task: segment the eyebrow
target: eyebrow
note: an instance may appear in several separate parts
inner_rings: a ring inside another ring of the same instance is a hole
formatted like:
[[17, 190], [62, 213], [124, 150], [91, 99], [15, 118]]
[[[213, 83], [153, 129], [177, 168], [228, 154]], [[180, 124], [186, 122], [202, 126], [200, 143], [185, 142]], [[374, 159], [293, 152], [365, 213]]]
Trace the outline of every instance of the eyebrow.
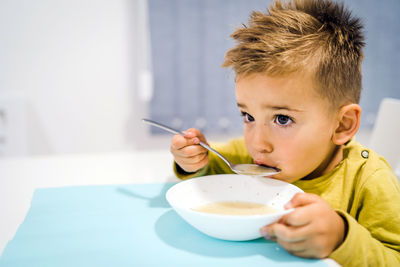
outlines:
[[[285, 110], [297, 112], [302, 112], [302, 110], [291, 108], [287, 106], [277, 106], [267, 105], [263, 105], [263, 108], [275, 110]], [[247, 106], [243, 104], [239, 103], [237, 103], [237, 106], [240, 108], [247, 108]]]

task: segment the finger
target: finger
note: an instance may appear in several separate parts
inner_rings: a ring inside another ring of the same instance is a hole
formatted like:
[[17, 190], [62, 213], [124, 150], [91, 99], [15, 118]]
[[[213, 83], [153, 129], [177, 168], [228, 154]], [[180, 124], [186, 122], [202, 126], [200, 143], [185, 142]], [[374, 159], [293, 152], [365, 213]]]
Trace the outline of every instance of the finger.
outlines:
[[298, 193], [294, 195], [294, 196], [285, 206], [286, 209], [299, 207], [308, 205], [316, 202], [319, 201], [319, 197], [317, 195], [308, 193]]
[[193, 145], [197, 145], [201, 142], [200, 141], [205, 143], [208, 144], [202, 132], [197, 129], [193, 128], [191, 128], [183, 132], [184, 136], [178, 134], [173, 136], [171, 145], [174, 149], [178, 150], [186, 146]]
[[198, 138], [194, 137], [195, 138], [186, 138], [183, 136], [177, 134], [173, 136], [171, 144], [171, 149], [174, 150], [178, 150], [183, 148], [187, 146], [198, 144]]
[[322, 248], [324, 247], [319, 246], [315, 246], [310, 238], [306, 240], [297, 242], [286, 242], [282, 240], [277, 240], [277, 243], [281, 245], [283, 247], [290, 253], [297, 256], [305, 258], [325, 258], [329, 256], [331, 252], [332, 251]]
[[189, 145], [176, 150], [175, 148], [171, 146], [171, 153], [172, 153], [176, 156], [185, 158], [194, 157], [202, 154], [207, 153], [208, 150], [207, 150], [201, 146], [197, 145]]
[[308, 249], [306, 240], [303, 240], [295, 242], [287, 242], [283, 240], [279, 239], [277, 241], [278, 245], [279, 244], [286, 250], [290, 253], [292, 254], [296, 254], [303, 253]]
[[282, 223], [290, 226], [295, 227], [305, 226], [311, 223], [312, 219], [314, 218], [312, 212], [313, 214], [313, 209], [309, 206], [305, 206], [303, 207], [299, 207], [290, 213], [282, 217], [281, 221]]
[[190, 163], [182, 163], [176, 160], [175, 160], [176, 162], [184, 171], [189, 172], [195, 172], [199, 170], [205, 166], [208, 162], [208, 158], [206, 155], [201, 161]]
[[263, 237], [269, 240], [271, 240], [276, 241], [276, 237], [273, 234], [272, 227], [273, 229], [273, 224], [269, 224], [271, 225], [267, 225], [261, 228], [260, 227], [260, 232]]
[[306, 240], [308, 235], [308, 229], [303, 227], [295, 227], [282, 224], [275, 224], [267, 231], [269, 232], [271, 237], [276, 237], [278, 241], [280, 240], [284, 242], [290, 242], [290, 243], [302, 241]]
[[208, 144], [204, 136], [201, 131], [195, 128], [191, 128], [185, 131], [184, 132], [186, 138], [195, 138], [197, 137], [199, 141], [201, 141], [207, 144]]
[[305, 250], [287, 251], [291, 254], [299, 257], [306, 258], [325, 258], [322, 256], [318, 255], [318, 253], [317, 253], [311, 249], [303, 249]]
[[201, 153], [197, 155], [188, 157], [185, 156], [185, 157], [176, 156], [175, 159], [176, 161], [177, 159], [180, 163], [187, 164], [193, 164], [198, 163], [202, 161], [207, 157], [207, 153], [205, 152], [206, 153]]

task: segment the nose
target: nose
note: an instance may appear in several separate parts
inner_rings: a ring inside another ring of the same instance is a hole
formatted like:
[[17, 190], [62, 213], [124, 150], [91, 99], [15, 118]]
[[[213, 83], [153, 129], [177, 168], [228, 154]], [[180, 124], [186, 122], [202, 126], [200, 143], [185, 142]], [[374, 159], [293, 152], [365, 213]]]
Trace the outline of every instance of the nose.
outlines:
[[271, 141], [269, 132], [266, 125], [257, 125], [254, 130], [252, 141], [252, 145], [255, 150], [260, 153], [271, 153], [273, 150], [272, 142]]

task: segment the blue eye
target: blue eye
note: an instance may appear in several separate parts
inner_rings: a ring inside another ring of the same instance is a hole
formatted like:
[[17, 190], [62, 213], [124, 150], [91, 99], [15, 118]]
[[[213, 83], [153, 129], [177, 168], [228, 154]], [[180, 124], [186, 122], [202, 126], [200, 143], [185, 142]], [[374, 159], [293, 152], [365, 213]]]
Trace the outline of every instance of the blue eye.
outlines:
[[276, 114], [274, 122], [278, 124], [278, 125], [285, 126], [289, 126], [293, 121], [289, 116], [285, 115], [277, 115]]
[[244, 118], [244, 121], [247, 122], [253, 122], [254, 120], [254, 118], [249, 114], [245, 112], [241, 112], [241, 114]]

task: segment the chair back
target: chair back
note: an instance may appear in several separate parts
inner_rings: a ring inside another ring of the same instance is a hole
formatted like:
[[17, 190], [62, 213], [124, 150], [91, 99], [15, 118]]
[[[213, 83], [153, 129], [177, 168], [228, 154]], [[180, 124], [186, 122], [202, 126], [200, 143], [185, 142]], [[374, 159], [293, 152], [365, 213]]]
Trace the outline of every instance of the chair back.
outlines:
[[388, 98], [384, 98], [381, 103], [379, 109], [375, 123], [372, 131], [370, 140], [369, 147], [379, 154], [383, 156], [389, 163], [393, 169], [393, 170], [397, 170], [400, 166], [400, 99]]

